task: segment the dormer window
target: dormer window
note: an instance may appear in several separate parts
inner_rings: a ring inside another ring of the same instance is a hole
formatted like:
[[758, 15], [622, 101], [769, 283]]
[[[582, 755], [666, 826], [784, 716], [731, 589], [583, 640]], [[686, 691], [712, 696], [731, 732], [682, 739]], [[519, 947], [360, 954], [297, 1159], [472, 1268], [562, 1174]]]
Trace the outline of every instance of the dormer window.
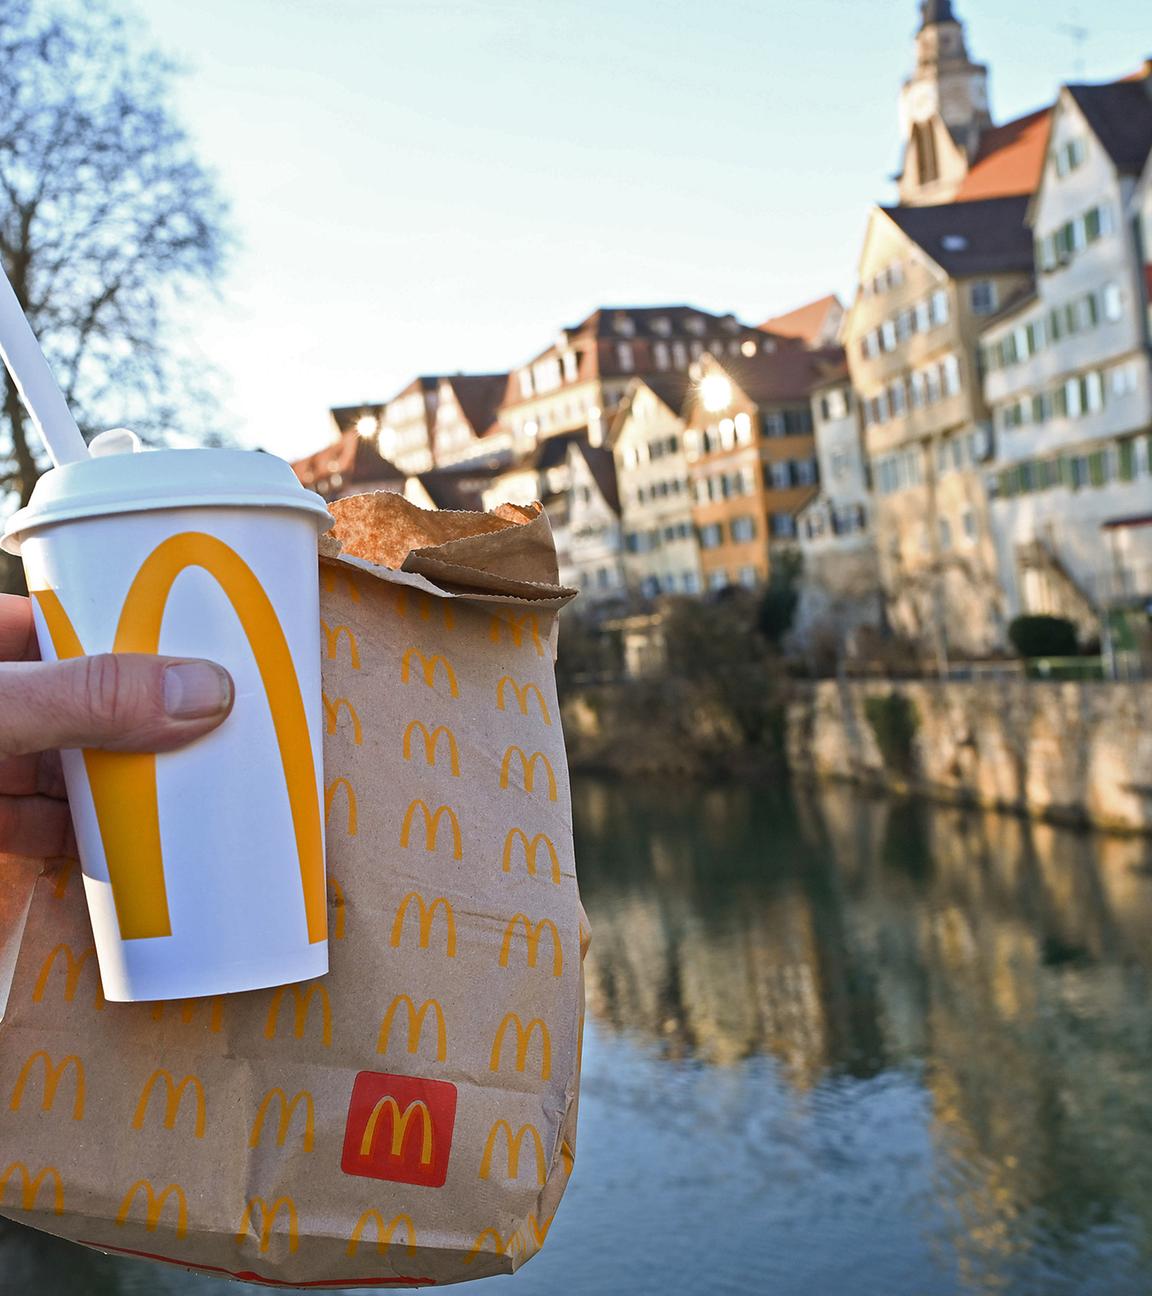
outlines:
[[941, 239], [941, 246], [944, 251], [957, 253], [966, 251], [969, 245], [968, 240], [965, 236], [952, 234], [950, 235], [944, 235]]
[[613, 319], [613, 329], [620, 336], [629, 338], [635, 336], [636, 330], [635, 323], [631, 316], [621, 312], [615, 315]]
[[693, 315], [684, 320], [684, 327], [686, 331], [697, 336], [703, 336], [705, 329], [705, 322], [701, 317]]
[[672, 329], [671, 322], [666, 316], [658, 316], [652, 320], [651, 325], [653, 332], [662, 337], [670, 337]]
[[739, 331], [740, 326], [734, 315], [725, 315], [721, 321], [721, 326], [727, 333], [734, 333]]

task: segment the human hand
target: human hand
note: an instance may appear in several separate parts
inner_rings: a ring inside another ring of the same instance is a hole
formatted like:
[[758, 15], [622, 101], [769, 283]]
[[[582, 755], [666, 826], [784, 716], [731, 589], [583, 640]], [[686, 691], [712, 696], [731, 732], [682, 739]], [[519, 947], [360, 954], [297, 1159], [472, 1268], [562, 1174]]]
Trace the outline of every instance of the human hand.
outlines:
[[30, 600], [0, 593], [0, 854], [50, 858], [76, 854], [57, 748], [100, 748], [105, 750], [159, 752], [182, 746], [212, 730], [228, 715], [235, 697], [231, 678], [221, 666], [205, 661], [133, 654], [101, 654], [54, 663], [40, 663]]

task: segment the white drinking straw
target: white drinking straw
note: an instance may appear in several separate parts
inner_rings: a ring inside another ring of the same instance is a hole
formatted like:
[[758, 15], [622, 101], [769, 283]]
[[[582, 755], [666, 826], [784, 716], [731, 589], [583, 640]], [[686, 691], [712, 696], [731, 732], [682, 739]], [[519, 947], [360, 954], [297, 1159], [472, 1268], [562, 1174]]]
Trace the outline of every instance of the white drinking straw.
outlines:
[[0, 267], [0, 354], [54, 464], [58, 466], [88, 458], [88, 450], [48, 364], [5, 273]]

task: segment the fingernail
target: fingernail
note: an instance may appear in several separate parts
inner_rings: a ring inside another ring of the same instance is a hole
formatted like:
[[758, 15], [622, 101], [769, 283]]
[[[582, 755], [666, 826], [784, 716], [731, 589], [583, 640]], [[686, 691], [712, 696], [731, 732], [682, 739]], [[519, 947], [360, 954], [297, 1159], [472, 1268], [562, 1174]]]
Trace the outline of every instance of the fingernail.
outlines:
[[168, 665], [165, 669], [163, 682], [165, 711], [170, 718], [180, 720], [202, 719], [227, 712], [232, 703], [233, 689], [231, 678], [222, 668], [206, 661], [187, 661]]

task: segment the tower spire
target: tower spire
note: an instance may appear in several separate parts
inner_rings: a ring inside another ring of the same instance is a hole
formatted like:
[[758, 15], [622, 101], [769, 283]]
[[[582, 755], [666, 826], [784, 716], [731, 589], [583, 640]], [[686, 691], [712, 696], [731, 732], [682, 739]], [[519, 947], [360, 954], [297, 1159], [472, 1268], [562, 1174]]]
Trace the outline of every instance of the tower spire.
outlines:
[[922, 17], [921, 30], [932, 25], [947, 22], [958, 22], [951, 8], [950, 0], [921, 0], [921, 11]]

